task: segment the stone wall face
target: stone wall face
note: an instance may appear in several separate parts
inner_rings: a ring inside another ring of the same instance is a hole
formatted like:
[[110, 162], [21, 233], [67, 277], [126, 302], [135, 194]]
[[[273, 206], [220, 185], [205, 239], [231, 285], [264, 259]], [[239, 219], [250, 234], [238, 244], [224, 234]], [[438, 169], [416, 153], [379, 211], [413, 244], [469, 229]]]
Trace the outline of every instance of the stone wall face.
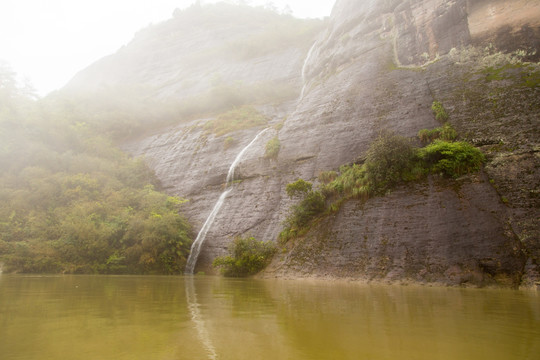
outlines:
[[[478, 62], [468, 64], [454, 60], [455, 50], [472, 44], [484, 49], [493, 37], [493, 30], [512, 26], [514, 38], [530, 48], [540, 49], [535, 32], [537, 1], [523, 1], [530, 11], [513, 15], [515, 1], [416, 0], [404, 1], [369, 1], [337, 0], [326, 30], [321, 33], [297, 75], [303, 79], [303, 90], [297, 101], [275, 107], [262, 107], [274, 125], [286, 118], [282, 127], [271, 128], [240, 162], [238, 173], [241, 180], [232, 191], [207, 238], [197, 270], [211, 272], [210, 264], [213, 258], [226, 252], [227, 245], [235, 235], [250, 234], [261, 240], [276, 241], [291, 203], [284, 191], [286, 184], [299, 178], [316, 182], [317, 174], [359, 160], [381, 130], [392, 131], [403, 136], [414, 137], [420, 129], [439, 126], [430, 109], [434, 100], [441, 101], [449, 113], [451, 122], [465, 140], [488, 139], [477, 143], [488, 156], [485, 171], [456, 180], [444, 180], [435, 175], [424, 182], [398, 189], [386, 196], [363, 201], [351, 200], [333, 217], [329, 217], [305, 236], [287, 245], [287, 252], [277, 257], [267, 272], [267, 276], [322, 276], [432, 283], [517, 286], [521, 282], [532, 284], [540, 279], [539, 270], [540, 249], [538, 231], [539, 146], [538, 121], [540, 92], [537, 86], [522, 85], [522, 69], [513, 70], [507, 78], [494, 80], [478, 70]], [[235, 147], [223, 151], [224, 137], [205, 136], [195, 121], [125, 145], [135, 155], [144, 154], [168, 191], [190, 199], [184, 210], [196, 228], [201, 226], [222, 190], [228, 168], [237, 153], [260, 129], [247, 130], [234, 134], [238, 141]], [[264, 159], [264, 145], [276, 135], [282, 144], [277, 160]], [[505, 19], [498, 22], [484, 15], [491, 11]], [[494, 94], [499, 94], [504, 110], [493, 104]]]

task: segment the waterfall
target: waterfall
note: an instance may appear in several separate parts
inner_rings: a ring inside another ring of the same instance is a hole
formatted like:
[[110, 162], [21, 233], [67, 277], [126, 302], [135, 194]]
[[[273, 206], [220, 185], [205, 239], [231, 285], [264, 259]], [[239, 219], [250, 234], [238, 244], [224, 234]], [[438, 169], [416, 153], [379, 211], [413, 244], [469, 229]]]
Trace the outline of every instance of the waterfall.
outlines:
[[300, 100], [303, 99], [306, 87], [306, 69], [308, 61], [317, 43], [316, 41], [311, 47], [308, 52], [306, 57], [304, 61], [301, 73], [303, 86], [301, 91]]
[[227, 196], [233, 190], [234, 172], [236, 167], [244, 154], [255, 141], [268, 129], [264, 129], [256, 135], [256, 137], [246, 146], [239, 153], [234, 160], [229, 169], [226, 180], [226, 187], [224, 191], [220, 196], [210, 214], [203, 225], [191, 247], [190, 255], [189, 255], [185, 271], [186, 274], [193, 274], [204, 240]]

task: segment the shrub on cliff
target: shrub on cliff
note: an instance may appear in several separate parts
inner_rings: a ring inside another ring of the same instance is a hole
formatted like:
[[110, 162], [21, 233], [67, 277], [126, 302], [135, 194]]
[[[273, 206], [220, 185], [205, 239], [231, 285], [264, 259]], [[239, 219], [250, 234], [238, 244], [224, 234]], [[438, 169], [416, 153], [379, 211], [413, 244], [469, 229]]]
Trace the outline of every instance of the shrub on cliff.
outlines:
[[367, 152], [366, 160], [364, 165], [366, 182], [373, 191], [378, 192], [382, 192], [404, 180], [409, 180], [415, 164], [415, 151], [409, 139], [392, 133], [380, 133], [378, 138], [373, 142]]
[[306, 196], [312, 189], [312, 183], [304, 181], [303, 179], [299, 179], [294, 182], [290, 183], [286, 185], [286, 191], [288, 196], [292, 199], [292, 198]]
[[279, 140], [277, 136], [275, 136], [267, 142], [265, 149], [265, 158], [272, 159], [276, 159], [278, 155], [281, 145]]
[[326, 210], [326, 197], [321, 191], [312, 191], [312, 183], [304, 181], [303, 179], [298, 179], [298, 180], [287, 185], [286, 192], [291, 199], [296, 198], [302, 198], [301, 202], [294, 205], [290, 208], [289, 214], [284, 223], [286, 228], [280, 233], [280, 241], [285, 242], [290, 238], [299, 235], [305, 230], [307, 225], [315, 218]]
[[440, 173], [446, 176], [453, 177], [457, 177], [473, 171], [478, 171], [485, 160], [485, 158], [482, 152], [470, 144], [465, 142], [450, 142], [439, 140], [438, 140], [419, 150], [419, 155], [428, 170], [434, 173]]
[[458, 135], [448, 123], [442, 127], [418, 132], [425, 141], [435, 141], [421, 149], [413, 146], [410, 139], [387, 132], [381, 133], [368, 149], [365, 163], [340, 166], [339, 172], [329, 171], [319, 174], [320, 191], [313, 190], [311, 183], [300, 179], [286, 186], [286, 192], [290, 198], [302, 198], [299, 203], [291, 206], [290, 213], [284, 223], [285, 227], [280, 234], [280, 241], [285, 242], [306, 232], [312, 223], [323, 214], [337, 211], [346, 200], [353, 198], [365, 200], [372, 196], [384, 194], [400, 183], [421, 179], [431, 172], [449, 177], [457, 177], [480, 169], [485, 159], [481, 151], [466, 142], [452, 142]]
[[438, 127], [434, 129], [423, 129], [418, 132], [418, 136], [420, 140], [421, 140], [423, 144], [427, 144], [434, 141], [438, 139], [448, 141], [454, 141], [457, 137], [457, 133], [453, 127], [449, 123], [445, 123], [442, 127]]
[[437, 101], [434, 101], [431, 108], [435, 115], [436, 119], [443, 122], [448, 120], [448, 115], [441, 102]]
[[271, 242], [265, 242], [257, 240], [253, 237], [236, 237], [229, 248], [229, 255], [218, 257], [213, 261], [213, 266], [220, 268], [223, 275], [230, 277], [243, 277], [253, 275], [264, 269], [269, 263], [276, 250], [275, 245]]

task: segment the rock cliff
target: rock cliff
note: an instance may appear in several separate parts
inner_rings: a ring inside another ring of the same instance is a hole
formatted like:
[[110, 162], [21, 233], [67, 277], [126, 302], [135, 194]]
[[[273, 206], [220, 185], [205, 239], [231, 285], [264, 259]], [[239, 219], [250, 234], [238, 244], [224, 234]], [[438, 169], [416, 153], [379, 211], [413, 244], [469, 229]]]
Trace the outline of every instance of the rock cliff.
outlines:
[[[226, 201], [206, 239], [197, 269], [209, 272], [212, 258], [224, 254], [234, 235], [249, 234], [261, 240], [276, 240], [292, 201], [285, 195], [285, 184], [300, 178], [316, 182], [319, 173], [359, 160], [381, 129], [413, 138], [420, 129], [440, 126], [430, 109], [434, 100], [442, 102], [449, 114], [449, 121], [463, 138], [477, 145], [487, 156], [487, 164], [482, 172], [453, 180], [432, 176], [427, 180], [396, 189], [389, 194], [364, 201], [350, 200], [333, 216], [325, 217], [301, 239], [289, 242], [267, 270], [265, 276], [318, 276], [449, 284], [531, 286], [540, 280], [539, 184], [540, 174], [539, 118], [540, 112], [539, 57], [540, 5], [537, 1], [393, 0], [337, 0], [327, 27], [320, 33], [310, 51], [290, 49], [244, 61], [199, 63], [192, 80], [208, 66], [208, 72], [246, 81], [241, 75], [253, 71], [249, 78], [259, 81], [295, 82], [297, 100], [260, 103], [258, 109], [267, 116], [269, 129], [245, 155], [238, 168], [238, 182]], [[123, 146], [134, 155], [144, 155], [168, 191], [191, 200], [184, 210], [196, 228], [200, 228], [222, 191], [229, 166], [238, 152], [260, 131], [260, 127], [220, 136], [205, 131], [206, 119], [197, 119], [164, 129], [158, 129]], [[146, 76], [163, 84], [156, 96], [188, 97], [200, 90], [196, 84], [184, 89], [179, 80], [194, 69], [183, 62], [171, 63], [165, 68], [155, 68], [145, 56], [122, 56], [131, 52], [129, 45], [108, 60], [113, 74], [125, 72], [113, 67], [130, 58], [129, 81], [140, 81]], [[74, 81], [79, 88], [104, 70], [97, 65], [81, 73]], [[277, 135], [281, 146], [276, 159], [264, 158], [265, 144]], [[190, 44], [178, 44], [185, 56], [189, 58]], [[223, 146], [227, 137], [235, 138], [232, 146]]]

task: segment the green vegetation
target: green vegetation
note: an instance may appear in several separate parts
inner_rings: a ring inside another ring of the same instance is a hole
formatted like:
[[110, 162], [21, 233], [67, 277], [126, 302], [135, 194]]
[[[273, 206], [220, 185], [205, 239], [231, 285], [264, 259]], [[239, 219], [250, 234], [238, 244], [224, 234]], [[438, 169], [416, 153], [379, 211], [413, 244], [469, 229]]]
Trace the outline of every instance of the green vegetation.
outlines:
[[448, 177], [456, 177], [479, 170], [484, 162], [485, 158], [481, 151], [470, 144], [465, 142], [449, 142], [440, 140], [436, 141], [419, 150], [419, 157], [424, 162], [424, 166], [432, 173], [440, 173]]
[[410, 174], [415, 166], [415, 151], [409, 139], [387, 132], [383, 132], [379, 136], [371, 145], [367, 152], [366, 160], [363, 166], [365, 170], [365, 180], [372, 191], [381, 193], [403, 181], [410, 179]]
[[304, 181], [303, 179], [298, 179], [298, 180], [286, 186], [286, 192], [291, 199], [296, 198], [301, 198], [300, 203], [293, 205], [285, 222], [285, 228], [280, 234], [280, 241], [285, 242], [289, 239], [300, 235], [307, 230], [306, 225], [308, 225], [313, 219], [326, 210], [326, 201], [325, 197], [321, 192], [312, 190], [312, 183]]
[[258, 241], [253, 237], [236, 237], [229, 248], [229, 255], [215, 258], [212, 266], [220, 268], [224, 276], [233, 277], [244, 277], [256, 274], [262, 270], [268, 265], [276, 251], [275, 245], [271, 242]]
[[287, 184], [286, 186], [286, 190], [287, 194], [291, 199], [297, 197], [305, 197], [312, 189], [312, 183], [304, 181], [303, 179], [298, 179], [298, 180], [292, 183]]
[[482, 70], [482, 73], [486, 75], [486, 80], [491, 81], [498, 81], [506, 79], [510, 77], [508, 70], [520, 68], [524, 65], [517, 63], [508, 63], [501, 66], [488, 66]]
[[327, 184], [333, 181], [338, 177], [338, 173], [335, 171], [324, 171], [319, 174], [318, 179], [321, 183], [326, 184]]
[[536, 71], [531, 71], [527, 74], [523, 76], [524, 85], [530, 88], [540, 87], [540, 70], [537, 69]]
[[454, 141], [457, 137], [457, 133], [453, 127], [449, 123], [445, 123], [442, 127], [438, 127], [434, 129], [423, 129], [418, 132], [418, 136], [422, 143], [427, 144], [432, 142], [437, 139], [448, 141]]
[[[300, 179], [286, 186], [286, 191], [290, 198], [299, 198], [300, 202], [292, 206], [288, 216], [284, 223], [284, 229], [280, 234], [280, 241], [285, 242], [292, 238], [303, 235], [313, 224], [318, 219], [338, 210], [345, 201], [353, 198], [365, 200], [373, 196], [385, 194], [399, 184], [421, 179], [430, 173], [452, 178], [479, 170], [486, 159], [480, 150], [465, 142], [451, 142], [457, 136], [449, 124], [432, 132], [437, 134], [438, 139], [422, 148], [415, 147], [409, 139], [391, 133], [383, 132], [372, 144], [368, 150], [364, 164], [353, 164], [340, 167], [339, 172], [331, 171], [324, 172], [319, 175], [320, 190], [313, 190], [313, 184]], [[427, 134], [428, 130], [422, 130], [420, 134]], [[425, 141], [429, 141], [429, 137], [425, 137]]]
[[233, 109], [219, 115], [214, 119], [205, 124], [206, 130], [220, 136], [236, 131], [237, 131], [267, 124], [267, 119], [252, 106], [241, 106], [241, 107]]
[[12, 73], [1, 68], [1, 76], [7, 79], [0, 88], [0, 238], [0, 262], [5, 272], [50, 273], [152, 273], [169, 274], [182, 273], [191, 242], [190, 226], [179, 213], [183, 200], [158, 192], [156, 178], [141, 160], [133, 160], [113, 146], [110, 139], [82, 120], [91, 116], [65, 107], [56, 99], [34, 100], [25, 90], [18, 87]]
[[448, 120], [448, 115], [442, 104], [438, 101], [434, 101], [431, 108], [435, 115], [436, 119], [442, 122], [444, 122]]
[[270, 159], [276, 159], [280, 150], [281, 145], [278, 137], [276, 136], [275, 136], [267, 142], [265, 149], [265, 153], [264, 157]]

